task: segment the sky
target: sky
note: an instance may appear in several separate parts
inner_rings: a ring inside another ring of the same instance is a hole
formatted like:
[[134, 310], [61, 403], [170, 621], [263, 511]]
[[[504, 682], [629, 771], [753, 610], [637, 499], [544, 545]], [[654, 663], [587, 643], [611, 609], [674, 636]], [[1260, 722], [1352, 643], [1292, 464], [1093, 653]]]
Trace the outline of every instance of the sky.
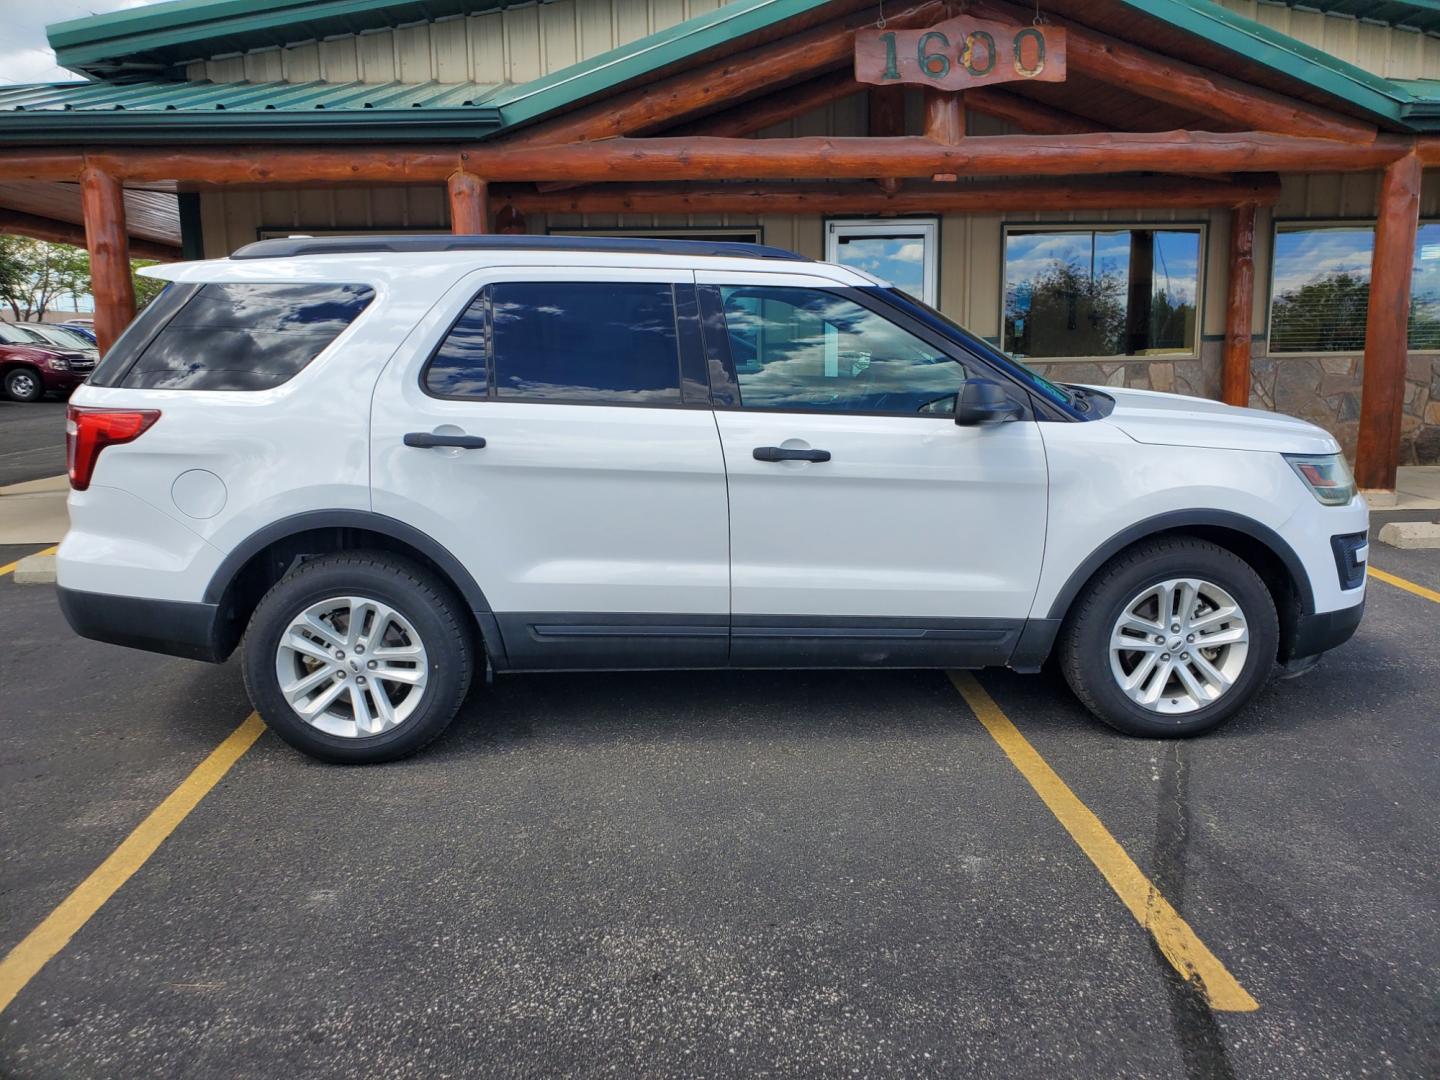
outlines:
[[52, 23], [141, 6], [155, 0], [0, 0], [0, 26], [5, 30], [0, 36], [0, 84], [48, 82], [78, 79], [76, 75], [57, 66], [46, 39], [45, 26]]

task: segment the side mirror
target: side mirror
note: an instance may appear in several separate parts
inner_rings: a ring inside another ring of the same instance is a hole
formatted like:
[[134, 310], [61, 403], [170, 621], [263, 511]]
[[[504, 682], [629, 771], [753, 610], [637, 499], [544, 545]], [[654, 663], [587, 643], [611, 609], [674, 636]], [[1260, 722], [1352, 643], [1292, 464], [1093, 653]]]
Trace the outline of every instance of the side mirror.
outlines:
[[998, 423], [1019, 418], [1023, 413], [1022, 407], [1010, 398], [1003, 386], [994, 380], [984, 379], [973, 379], [966, 382], [956, 398], [954, 420], [957, 425], [971, 426]]

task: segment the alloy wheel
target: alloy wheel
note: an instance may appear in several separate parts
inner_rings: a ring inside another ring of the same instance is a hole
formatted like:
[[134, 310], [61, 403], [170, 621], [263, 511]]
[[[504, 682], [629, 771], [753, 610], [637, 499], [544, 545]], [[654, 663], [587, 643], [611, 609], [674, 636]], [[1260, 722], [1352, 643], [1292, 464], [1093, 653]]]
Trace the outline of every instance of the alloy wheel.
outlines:
[[1110, 668], [1118, 685], [1131, 701], [1150, 712], [1181, 717], [1216, 702], [1232, 689], [1244, 669], [1249, 647], [1249, 634], [1244, 612], [1229, 592], [1201, 578], [1174, 578], [1151, 585], [1127, 603], [1113, 626], [1109, 646]]
[[276, 673], [280, 690], [296, 715], [305, 723], [334, 736], [360, 739], [383, 734], [404, 723], [419, 707], [428, 686], [428, 665], [425, 644], [411, 622], [399, 611], [373, 598], [343, 595], [309, 605], [290, 621], [276, 647]]

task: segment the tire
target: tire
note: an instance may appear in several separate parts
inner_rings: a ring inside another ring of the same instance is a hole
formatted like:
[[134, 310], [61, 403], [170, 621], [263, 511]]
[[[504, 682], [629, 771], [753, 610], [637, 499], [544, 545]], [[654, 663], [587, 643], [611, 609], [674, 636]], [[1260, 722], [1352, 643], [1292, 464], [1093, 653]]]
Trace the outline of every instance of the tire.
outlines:
[[[1100, 721], [1128, 735], [1156, 738], [1190, 737], [1214, 730], [1246, 706], [1270, 677], [1278, 651], [1279, 627], [1273, 599], [1263, 581], [1243, 559], [1216, 545], [1191, 537], [1169, 537], [1143, 542], [1113, 558], [1087, 585], [1072, 608], [1061, 636], [1059, 659], [1062, 672], [1075, 695]], [[1194, 640], [1206, 641], [1208, 636], [1227, 644], [1187, 651]], [[1159, 620], [1165, 602], [1181, 614]], [[1112, 649], [1112, 640], [1136, 644], [1136, 650]], [[1140, 626], [1153, 616], [1158, 624], [1143, 631]], [[1188, 670], [1192, 683], [1183, 682], [1181, 668]], [[1127, 692], [1121, 681], [1137, 683]], [[1206, 692], [1195, 695], [1192, 685]], [[1184, 633], [1172, 634], [1178, 624]], [[1194, 627], [1189, 622], [1200, 611]]]
[[17, 367], [6, 373], [4, 380], [5, 394], [13, 401], [31, 403], [39, 401], [44, 396], [44, 386], [41, 374], [35, 369], [27, 367]]
[[[467, 609], [447, 584], [412, 560], [376, 550], [329, 554], [307, 561], [276, 583], [259, 603], [249, 623], [242, 648], [244, 680], [252, 702], [268, 726], [293, 747], [326, 763], [361, 764], [391, 761], [415, 754], [448, 728], [468, 691], [473, 669], [475, 644]], [[287, 695], [286, 686], [302, 707], [318, 707], [311, 720], [303, 719]], [[368, 643], [373, 657], [364, 655], [367, 635], [381, 635]], [[296, 624], [309, 613], [315, 617], [297, 629]], [[354, 635], [348, 629], [357, 621], [361, 624]]]

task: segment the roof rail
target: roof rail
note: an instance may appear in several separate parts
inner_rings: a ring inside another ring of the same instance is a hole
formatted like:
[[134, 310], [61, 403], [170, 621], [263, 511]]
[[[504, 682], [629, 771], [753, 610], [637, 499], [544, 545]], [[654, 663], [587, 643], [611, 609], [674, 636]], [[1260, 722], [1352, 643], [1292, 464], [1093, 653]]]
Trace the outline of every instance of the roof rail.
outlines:
[[230, 255], [231, 259], [282, 258], [321, 254], [450, 252], [455, 251], [544, 251], [592, 252], [770, 259], [809, 262], [813, 260], [781, 248], [741, 242], [653, 239], [634, 237], [574, 237], [525, 235], [369, 235], [326, 237], [293, 237], [262, 240], [246, 245]]

